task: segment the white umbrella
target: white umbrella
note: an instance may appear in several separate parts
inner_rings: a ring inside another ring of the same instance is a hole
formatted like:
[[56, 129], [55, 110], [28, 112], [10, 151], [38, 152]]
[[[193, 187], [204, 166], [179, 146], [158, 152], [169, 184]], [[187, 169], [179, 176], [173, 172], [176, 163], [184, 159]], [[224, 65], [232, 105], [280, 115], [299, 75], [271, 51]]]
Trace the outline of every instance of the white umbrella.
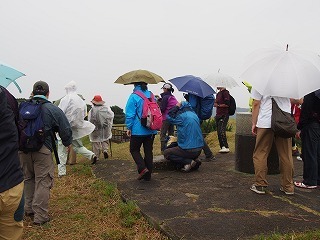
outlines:
[[204, 79], [208, 84], [213, 86], [214, 87], [223, 87], [228, 89], [239, 86], [235, 79], [228, 75], [223, 73], [220, 73], [220, 69], [219, 68], [218, 73], [205, 76]]
[[263, 95], [285, 97], [299, 99], [305, 95], [320, 88], [320, 58], [317, 54], [309, 52], [288, 49], [288, 44], [286, 49], [264, 49], [256, 51], [248, 57], [250, 60], [247, 64], [246, 70], [241, 75], [242, 78], [251, 83], [253, 88]]

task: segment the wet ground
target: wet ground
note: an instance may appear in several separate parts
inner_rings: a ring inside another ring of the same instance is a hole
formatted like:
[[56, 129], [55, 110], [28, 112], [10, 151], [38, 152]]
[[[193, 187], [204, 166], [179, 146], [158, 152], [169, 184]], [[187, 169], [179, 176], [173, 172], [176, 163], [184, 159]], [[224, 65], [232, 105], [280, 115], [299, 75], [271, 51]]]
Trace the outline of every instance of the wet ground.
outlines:
[[[198, 171], [187, 173], [177, 171], [169, 164], [162, 160], [162, 156], [155, 157], [155, 169], [150, 182], [136, 180], [138, 175], [133, 161], [123, 160], [112, 160], [100, 161], [94, 167], [94, 172], [97, 177], [116, 184], [124, 199], [135, 201], [147, 219], [172, 239], [249, 239], [256, 235], [277, 233], [300, 232], [309, 229], [320, 229], [320, 188], [313, 190], [295, 189], [295, 195], [288, 196], [279, 191], [279, 181], [280, 175], [268, 175], [269, 191], [267, 195], [259, 195], [249, 190], [253, 180], [253, 175], [235, 171], [235, 155], [229, 154], [217, 154], [217, 160], [212, 162], [203, 162]], [[295, 167], [295, 180], [302, 180], [302, 163], [294, 159]]]

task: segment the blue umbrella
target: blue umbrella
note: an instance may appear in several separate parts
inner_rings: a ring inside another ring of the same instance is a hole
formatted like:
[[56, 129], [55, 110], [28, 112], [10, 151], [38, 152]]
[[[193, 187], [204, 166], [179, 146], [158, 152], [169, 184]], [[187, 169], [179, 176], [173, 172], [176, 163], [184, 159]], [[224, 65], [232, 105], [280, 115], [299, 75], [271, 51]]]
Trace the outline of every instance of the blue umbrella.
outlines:
[[18, 84], [17, 84], [15, 80], [20, 77], [23, 76], [25, 76], [26, 75], [10, 67], [0, 64], [0, 85], [4, 87], [7, 87], [10, 83], [14, 83], [15, 85], [18, 89], [21, 94], [21, 89]]
[[188, 75], [184, 76], [178, 77], [168, 80], [176, 86], [179, 91], [185, 92], [204, 98], [209, 95], [215, 93], [215, 92], [212, 87], [200, 78], [192, 75]]

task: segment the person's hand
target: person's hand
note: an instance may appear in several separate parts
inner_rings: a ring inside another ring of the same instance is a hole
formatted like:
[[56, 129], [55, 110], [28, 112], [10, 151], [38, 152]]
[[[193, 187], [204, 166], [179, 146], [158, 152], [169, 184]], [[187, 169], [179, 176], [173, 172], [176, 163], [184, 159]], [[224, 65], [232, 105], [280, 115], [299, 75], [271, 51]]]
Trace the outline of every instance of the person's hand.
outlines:
[[126, 133], [128, 137], [131, 137], [131, 130], [127, 130]]
[[72, 145], [71, 143], [70, 145], [66, 146], [67, 150], [67, 152], [70, 152]]
[[175, 105], [178, 106], [180, 109], [181, 105], [181, 102], [179, 102]]
[[252, 125], [252, 133], [253, 135], [257, 135], [257, 127], [254, 125]]
[[298, 131], [295, 136], [297, 139], [301, 139], [300, 138], [301, 131]]

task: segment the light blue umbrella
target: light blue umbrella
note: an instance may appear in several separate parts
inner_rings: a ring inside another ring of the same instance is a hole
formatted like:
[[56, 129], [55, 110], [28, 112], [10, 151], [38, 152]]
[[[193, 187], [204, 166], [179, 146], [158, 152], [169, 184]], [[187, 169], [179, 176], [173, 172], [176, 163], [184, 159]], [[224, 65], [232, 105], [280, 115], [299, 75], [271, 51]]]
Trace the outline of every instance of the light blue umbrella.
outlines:
[[10, 67], [0, 64], [0, 85], [4, 87], [7, 87], [10, 83], [14, 83], [15, 85], [18, 89], [21, 94], [21, 89], [18, 84], [17, 84], [15, 80], [20, 77], [23, 76], [25, 76], [26, 75]]

